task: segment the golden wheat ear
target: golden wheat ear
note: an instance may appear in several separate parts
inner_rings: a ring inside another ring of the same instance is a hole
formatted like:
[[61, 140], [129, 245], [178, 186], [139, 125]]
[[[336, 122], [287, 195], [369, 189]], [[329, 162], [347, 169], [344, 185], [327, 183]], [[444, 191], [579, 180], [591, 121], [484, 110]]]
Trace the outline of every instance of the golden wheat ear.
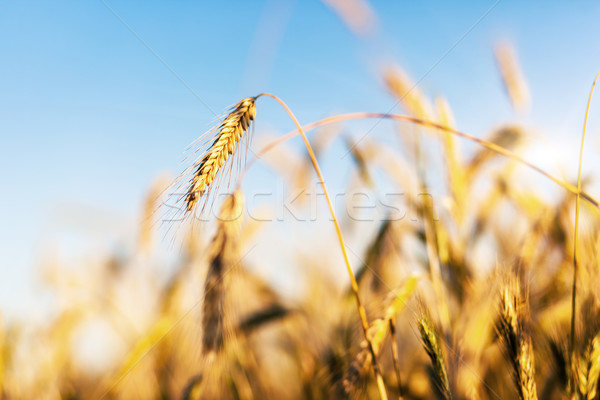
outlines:
[[210, 190], [212, 186], [216, 184], [218, 176], [224, 168], [231, 155], [235, 152], [236, 148], [250, 127], [251, 123], [255, 117], [256, 111], [255, 102], [257, 97], [248, 97], [238, 102], [233, 108], [231, 112], [226, 116], [218, 127], [212, 143], [208, 149], [192, 167], [194, 172], [189, 182], [184, 199], [186, 212], [190, 212], [194, 210], [199, 202]]
[[439, 335], [431, 320], [428, 315], [424, 313], [421, 317], [418, 318], [417, 322], [423, 346], [429, 357], [431, 362], [437, 386], [444, 399], [449, 400], [453, 398], [450, 386], [450, 382], [448, 376], [445, 359], [440, 344]]
[[598, 388], [598, 384], [600, 376], [600, 331], [588, 344], [582, 357], [579, 364], [577, 380], [578, 380], [580, 392], [584, 399], [589, 400], [597, 399]]
[[520, 399], [525, 400], [537, 400], [537, 392], [535, 380], [535, 365], [533, 348], [531, 338], [525, 331], [523, 327], [523, 322], [526, 303], [521, 302], [519, 298], [519, 287], [517, 281], [508, 284], [502, 288], [500, 301], [499, 320], [497, 327], [500, 337], [504, 345], [507, 357], [512, 365], [515, 384]]

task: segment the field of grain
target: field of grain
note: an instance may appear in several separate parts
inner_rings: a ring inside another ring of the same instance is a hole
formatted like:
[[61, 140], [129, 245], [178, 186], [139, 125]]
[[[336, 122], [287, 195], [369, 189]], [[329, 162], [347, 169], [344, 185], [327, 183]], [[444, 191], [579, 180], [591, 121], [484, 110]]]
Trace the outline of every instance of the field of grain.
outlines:
[[[128, 247], [110, 254], [90, 255], [88, 266], [74, 270], [45, 259], [40, 270], [45, 286], [58, 300], [59, 308], [44, 324], [31, 324], [13, 319], [0, 325], [0, 398], [5, 399], [592, 399], [600, 399], [600, 204], [586, 188], [596, 177], [583, 174], [587, 120], [599, 109], [592, 100], [597, 77], [589, 76], [590, 90], [581, 100], [581, 108], [587, 111], [578, 137], [570, 138], [582, 146], [575, 180], [552, 174], [526, 158], [521, 148], [537, 144], [531, 126], [510, 120], [487, 132], [463, 132], [454, 120], [452, 105], [443, 97], [424, 94], [402, 66], [391, 64], [382, 69], [380, 79], [389, 96], [402, 107], [402, 112], [365, 110], [331, 115], [317, 121], [300, 121], [279, 93], [251, 93], [222, 112], [214, 127], [190, 145], [179, 177], [158, 177], [148, 192], [136, 232]], [[248, 204], [257, 196], [244, 184], [258, 165], [265, 166], [295, 190], [319, 193], [293, 205], [295, 215], [307, 216], [319, 208], [319, 217], [290, 223], [268, 204], [261, 207], [262, 219]], [[517, 115], [530, 107], [531, 95], [514, 47], [504, 41], [493, 49], [500, 89]], [[294, 129], [274, 137], [256, 128], [264, 107], [278, 107]], [[351, 160], [348, 181], [331, 183], [326, 167], [338, 162], [329, 149], [341, 144]], [[360, 11], [331, 0], [331, 7], [356, 35], [361, 35]], [[353, 134], [353, 126], [364, 122], [385, 124], [386, 136]], [[166, 273], [156, 249], [166, 244], [178, 257]], [[272, 275], [249, 263], [245, 255], [256, 245], [262, 245], [261, 261]], [[362, 198], [377, 199], [387, 207], [377, 215], [353, 201]], [[298, 289], [290, 293], [279, 276], [295, 279]], [[289, 251], [284, 243], [303, 242], [301, 248]], [[399, 202], [387, 201], [389, 194], [401, 195]]]

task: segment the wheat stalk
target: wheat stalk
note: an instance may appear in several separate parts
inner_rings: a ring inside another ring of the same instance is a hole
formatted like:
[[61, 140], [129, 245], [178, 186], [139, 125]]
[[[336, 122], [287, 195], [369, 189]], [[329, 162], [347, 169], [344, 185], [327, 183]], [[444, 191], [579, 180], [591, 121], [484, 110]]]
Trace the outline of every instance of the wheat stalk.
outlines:
[[[418, 125], [436, 129], [463, 138], [513, 160], [522, 165], [527, 167], [544, 176], [569, 192], [575, 194], [580, 193], [579, 197], [596, 209], [600, 211], [600, 202], [589, 194], [583, 191], [579, 191], [577, 186], [564, 181], [549, 173], [518, 155], [514, 152], [494, 143], [434, 122], [405, 115], [367, 112], [356, 112], [354, 113], [341, 114], [325, 118], [305, 125], [301, 127], [303, 132], [312, 130], [321, 127], [346, 121], [365, 119], [386, 119], [398, 121], [403, 121]], [[300, 134], [300, 130], [296, 129], [270, 142], [261, 149], [254, 158], [250, 160], [249, 165], [253, 164], [256, 160], [278, 145]]]
[[212, 144], [200, 161], [193, 167], [195, 170], [194, 174], [190, 181], [185, 197], [186, 208], [188, 212], [193, 210], [199, 200], [213, 184], [217, 175], [227, 161], [230, 155], [233, 154], [238, 143], [249, 128], [251, 123], [255, 119], [256, 110], [255, 103], [256, 97], [248, 97], [238, 102], [227, 116], [218, 127], [218, 131]]
[[394, 318], [390, 318], [389, 321], [389, 327], [390, 331], [391, 343], [392, 358], [394, 370], [396, 377], [399, 395], [399, 400], [402, 400], [404, 397], [404, 391], [402, 386], [402, 382], [399, 364], [399, 356], [396, 335], [396, 330]]
[[[185, 196], [185, 200], [187, 212], [192, 211], [201, 197], [209, 190], [215, 181], [216, 177], [229, 157], [235, 150], [237, 144], [248, 129], [256, 114], [255, 103], [256, 99], [262, 96], [270, 97], [280, 103], [294, 122], [302, 136], [311, 161], [323, 188], [325, 196], [336, 231], [344, 259], [350, 278], [353, 291], [355, 295], [362, 328], [372, 357], [372, 363], [381, 400], [388, 400], [383, 379], [377, 361], [375, 352], [367, 335], [367, 331], [369, 327], [367, 316], [358, 294], [358, 285], [348, 259], [340, 228], [315, 155], [308, 140], [302, 131], [301, 126], [287, 105], [275, 95], [268, 93], [262, 93], [254, 97], [249, 97], [242, 100], [235, 105], [230, 113], [219, 126], [213, 143], [197, 165], [192, 167], [195, 171]], [[219, 308], [219, 280], [212, 276], [223, 270], [218, 266], [219, 260], [217, 256], [211, 264], [214, 273], [209, 272], [207, 283], [214, 281], [217, 290], [205, 302]], [[209, 349], [218, 348], [219, 319], [209, 320], [217, 315], [209, 313], [205, 317], [207, 326], [214, 323], [216, 335], [208, 335], [204, 348]], [[207, 306], [209, 312], [212, 308]], [[243, 173], [248, 170], [248, 165]]]
[[537, 399], [537, 392], [534, 378], [535, 374], [535, 370], [534, 355], [531, 340], [526, 334], [523, 329], [523, 316], [519, 309], [518, 292], [518, 285], [509, 285], [505, 286], [502, 290], [500, 306], [500, 319], [498, 325], [498, 330], [502, 339], [514, 371], [515, 382], [520, 399], [525, 400], [532, 400]]
[[299, 122], [293, 113], [284, 101], [278, 97], [270, 93], [262, 93], [257, 96], [265, 96], [270, 97], [279, 103], [286, 111], [294, 123], [303, 140], [312, 164], [322, 186], [326, 202], [333, 222], [340, 247], [349, 277], [351, 285], [355, 298], [358, 312], [368, 350], [371, 356], [371, 361], [376, 381], [379, 394], [381, 400], [387, 400], [387, 393], [382, 374], [377, 362], [377, 356], [372, 343], [368, 335], [369, 324], [366, 312], [359, 295], [358, 283], [350, 264], [343, 237], [340, 226], [336, 217], [332, 202], [330, 197], [320, 168], [312, 147]]
[[[579, 156], [575, 214], [573, 245], [573, 268], [572, 287], [571, 310], [571, 321], [570, 344], [569, 355], [571, 368], [573, 368], [575, 359], [576, 325], [577, 313], [577, 285], [579, 265], [578, 253], [579, 231], [580, 205], [580, 201], [583, 196], [582, 189], [582, 170], [584, 146], [589, 113], [592, 98], [595, 88], [597, 82], [600, 77], [600, 71], [596, 76], [593, 82], [588, 99], [585, 116]], [[572, 388], [576, 385], [572, 384]]]

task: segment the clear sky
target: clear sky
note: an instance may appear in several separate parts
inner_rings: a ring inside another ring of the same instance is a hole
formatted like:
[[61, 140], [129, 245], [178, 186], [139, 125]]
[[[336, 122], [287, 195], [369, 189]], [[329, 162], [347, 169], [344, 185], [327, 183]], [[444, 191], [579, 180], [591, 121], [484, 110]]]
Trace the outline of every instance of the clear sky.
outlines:
[[[285, 99], [303, 123], [338, 112], [363, 111], [388, 111], [395, 103], [382, 86], [381, 67], [395, 63], [406, 69], [428, 95], [444, 94], [454, 110], [459, 129], [480, 136], [501, 122], [518, 119], [536, 128], [544, 142], [576, 157], [588, 92], [600, 64], [600, 3], [592, 1], [568, 2], [561, 1], [529, 2], [507, 0], [472, 2], [412, 2], [372, 1], [376, 17], [375, 31], [368, 37], [357, 38], [331, 9], [319, 1], [180, 1], [176, 2], [96, 0], [82, 1], [0, 1], [0, 183], [3, 222], [0, 226], [0, 306], [9, 312], [34, 308], [40, 259], [54, 253], [64, 240], [77, 247], [80, 235], [97, 239], [96, 248], [111, 248], [136, 225], [144, 195], [155, 178], [163, 172], [178, 173], [182, 149], [209, 127], [216, 114], [243, 97], [269, 91]], [[493, 56], [493, 44], [504, 38], [514, 44], [531, 91], [532, 107], [528, 115], [514, 116], [504, 93]], [[283, 115], [266, 109], [264, 126], [286, 131], [292, 127]], [[600, 131], [592, 125], [586, 157], [590, 162], [597, 157]]]

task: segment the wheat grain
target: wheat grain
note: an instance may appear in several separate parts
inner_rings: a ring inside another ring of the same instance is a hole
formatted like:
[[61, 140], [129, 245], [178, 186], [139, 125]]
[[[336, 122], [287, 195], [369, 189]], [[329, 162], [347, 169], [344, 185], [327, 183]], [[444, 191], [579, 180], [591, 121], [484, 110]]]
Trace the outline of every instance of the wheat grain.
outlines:
[[255, 119], [256, 110], [255, 103], [256, 97], [248, 97], [238, 102], [219, 126], [214, 141], [201, 160], [194, 168], [195, 171], [185, 195], [186, 208], [188, 212], [193, 210], [199, 200], [213, 184], [218, 174], [228, 159], [229, 155], [233, 154], [238, 143], [249, 128], [251, 123]]

